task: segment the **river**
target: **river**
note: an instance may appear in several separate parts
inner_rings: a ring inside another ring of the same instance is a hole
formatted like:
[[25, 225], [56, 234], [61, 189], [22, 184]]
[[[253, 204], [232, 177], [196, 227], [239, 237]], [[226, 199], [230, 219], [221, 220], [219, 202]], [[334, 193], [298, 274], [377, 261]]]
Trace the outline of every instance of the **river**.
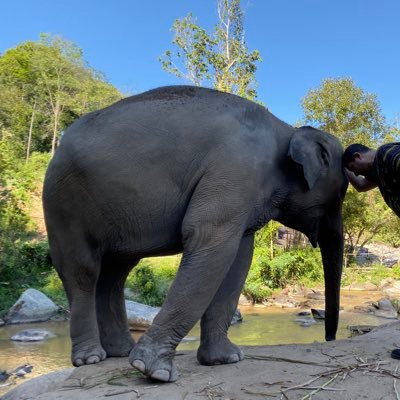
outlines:
[[[23, 364], [33, 364], [33, 369], [25, 379], [17, 378], [14, 384], [19, 384], [27, 379], [60, 369], [71, 367], [70, 356], [69, 322], [63, 321], [0, 327], [0, 369], [9, 371]], [[240, 306], [244, 321], [234, 325], [230, 328], [229, 338], [238, 345], [264, 345], [298, 343], [308, 343], [324, 340], [324, 322], [320, 321], [308, 327], [301, 327], [297, 321], [299, 309], [285, 309], [274, 307], [252, 306]], [[368, 314], [352, 312], [354, 305], [360, 305], [369, 300], [377, 300], [383, 296], [378, 292], [342, 292], [342, 304], [345, 308], [340, 313], [340, 320], [337, 338], [344, 339], [349, 337], [349, 331], [347, 327], [351, 325], [378, 325], [391, 321]], [[31, 342], [27, 343], [10, 341], [10, 337], [21, 330], [30, 328], [43, 328], [51, 331], [57, 336], [42, 342]], [[200, 335], [199, 326], [196, 325], [185, 340], [179, 345], [178, 350], [193, 350], [198, 348]], [[3, 386], [0, 382], [0, 395], [11, 389], [14, 386]], [[133, 332], [134, 339], [138, 339], [143, 332]]]

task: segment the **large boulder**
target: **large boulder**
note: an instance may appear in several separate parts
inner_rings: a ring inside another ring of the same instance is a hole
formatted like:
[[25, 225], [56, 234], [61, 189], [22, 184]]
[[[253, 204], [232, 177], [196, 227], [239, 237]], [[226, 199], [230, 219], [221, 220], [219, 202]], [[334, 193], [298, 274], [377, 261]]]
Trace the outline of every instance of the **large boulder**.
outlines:
[[[160, 310], [160, 307], [154, 307], [146, 305], [134, 301], [126, 300], [125, 299], [125, 303], [128, 321], [129, 328], [132, 330], [147, 330], [150, 326], [152, 324], [153, 320]], [[236, 309], [234, 316], [233, 316], [231, 324], [242, 322], [243, 318], [241, 314], [239, 309]]]
[[145, 330], [152, 324], [153, 320], [160, 310], [160, 307], [154, 307], [135, 302], [136, 301], [125, 300], [125, 303], [129, 327], [134, 330]]
[[391, 319], [396, 319], [398, 316], [397, 310], [394, 307], [390, 300], [385, 298], [380, 300], [379, 300], [378, 304], [374, 306], [377, 308], [374, 313], [376, 315], [374, 316]]
[[27, 289], [20, 297], [17, 301], [11, 308], [5, 318], [5, 322], [9, 324], [27, 323], [47, 321], [56, 314], [59, 308], [56, 304], [45, 295], [39, 291], [34, 289]]

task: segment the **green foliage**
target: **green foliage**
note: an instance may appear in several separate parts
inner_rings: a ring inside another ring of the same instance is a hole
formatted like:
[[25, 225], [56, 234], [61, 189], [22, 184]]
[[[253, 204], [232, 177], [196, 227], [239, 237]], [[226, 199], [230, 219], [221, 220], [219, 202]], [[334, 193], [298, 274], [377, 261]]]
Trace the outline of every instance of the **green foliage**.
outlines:
[[251, 298], [255, 302], [261, 302], [271, 295], [272, 291], [276, 289], [283, 288], [289, 284], [297, 282], [312, 285], [323, 281], [323, 273], [322, 262], [319, 250], [310, 247], [293, 249], [288, 251], [282, 251], [271, 259], [269, 250], [260, 247], [256, 247], [251, 267], [242, 293]]
[[68, 302], [64, 288], [61, 280], [55, 270], [53, 270], [44, 278], [44, 285], [39, 288], [42, 292], [51, 298], [56, 304], [65, 308], [68, 308]]
[[264, 273], [267, 278], [268, 287], [277, 288], [282, 288], [289, 284], [291, 284], [299, 281], [314, 282], [320, 282], [323, 278], [322, 262], [319, 250], [309, 247], [305, 247], [284, 252], [271, 260], [265, 264]]
[[6, 242], [0, 254], [0, 313], [4, 313], [17, 299], [26, 288], [41, 288], [48, 274], [52, 271], [52, 267], [47, 242], [39, 242], [35, 241], [29, 242]]
[[31, 151], [54, 152], [60, 133], [80, 115], [107, 105], [121, 98], [121, 93], [106, 82], [102, 75], [88, 66], [82, 56], [82, 51], [74, 44], [57, 36], [42, 35], [38, 42], [27, 41], [0, 55], [0, 139], [7, 135], [13, 143], [22, 145], [22, 153], [28, 157]]
[[345, 250], [347, 254], [354, 254], [357, 248], [362, 247], [370, 241], [381, 232], [389, 237], [391, 236], [390, 227], [389, 223], [394, 219], [397, 220], [393, 213], [385, 203], [378, 190], [371, 191], [362, 193], [358, 193], [353, 187], [349, 187], [343, 206], [343, 213], [344, 229], [346, 241], [345, 246]]
[[390, 268], [380, 264], [374, 264], [368, 268], [359, 267], [353, 263], [352, 265], [348, 267], [343, 270], [342, 281], [342, 286], [346, 286], [351, 284], [358, 283], [362, 284], [365, 283], [372, 283], [378, 286], [382, 280], [388, 278], [392, 278], [396, 280], [400, 280], [400, 264]]
[[213, 32], [209, 33], [198, 25], [192, 14], [188, 14], [185, 18], [176, 20], [173, 25], [174, 36], [173, 43], [178, 49], [174, 52], [168, 49], [160, 59], [164, 70], [181, 78], [186, 78], [196, 85], [203, 85], [212, 86], [219, 90], [239, 95], [252, 100], [256, 99], [256, 82], [255, 75], [257, 67], [256, 63], [262, 60], [257, 50], [250, 52], [245, 42], [243, 22], [243, 12], [240, 7], [240, 0], [218, 0], [218, 22]]
[[345, 147], [352, 143], [358, 142], [370, 146], [380, 141], [387, 130], [384, 121], [376, 95], [368, 93], [356, 86], [351, 78], [340, 78], [336, 79], [325, 79], [317, 89], [310, 90], [306, 96], [302, 99], [302, 106], [305, 117], [305, 122], [316, 126], [337, 136]]
[[135, 300], [153, 306], [161, 306], [175, 277], [177, 270], [177, 263], [179, 262], [179, 258], [175, 257], [165, 257], [161, 258], [154, 258], [142, 260], [133, 270], [128, 277], [126, 284], [126, 287], [132, 289], [136, 296]]
[[242, 293], [249, 298], [251, 298], [253, 302], [261, 302], [267, 299], [272, 293], [272, 288], [267, 285], [267, 279], [265, 275], [265, 267], [270, 260], [270, 255], [269, 251], [265, 248], [261, 247], [255, 247], [254, 253], [252, 262]]
[[31, 216], [33, 202], [40, 204], [41, 190], [44, 173], [50, 159], [49, 151], [54, 151], [61, 131], [82, 114], [107, 105], [121, 98], [121, 93], [106, 82], [102, 75], [88, 66], [82, 56], [82, 51], [74, 44], [56, 36], [42, 35], [38, 42], [27, 41], [0, 54], [0, 313], [8, 309], [26, 288], [31, 287], [46, 291], [57, 300], [65, 303], [65, 297], [56, 274], [51, 270], [48, 255], [47, 243], [32, 241], [37, 235], [35, 223]]
[[388, 243], [389, 245], [397, 248], [400, 247], [400, 225], [398, 217], [390, 209], [390, 217], [385, 219], [384, 226], [380, 230], [376, 238], [380, 241], [384, 243]]

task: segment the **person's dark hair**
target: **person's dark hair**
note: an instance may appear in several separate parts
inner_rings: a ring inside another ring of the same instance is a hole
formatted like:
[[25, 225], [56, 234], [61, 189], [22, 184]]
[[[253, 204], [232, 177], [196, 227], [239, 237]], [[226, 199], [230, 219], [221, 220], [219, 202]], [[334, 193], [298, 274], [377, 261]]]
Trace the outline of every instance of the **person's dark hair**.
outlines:
[[364, 145], [357, 143], [348, 146], [344, 152], [343, 157], [343, 162], [345, 166], [349, 164], [350, 162], [354, 161], [354, 154], [357, 153], [366, 153], [372, 149]]

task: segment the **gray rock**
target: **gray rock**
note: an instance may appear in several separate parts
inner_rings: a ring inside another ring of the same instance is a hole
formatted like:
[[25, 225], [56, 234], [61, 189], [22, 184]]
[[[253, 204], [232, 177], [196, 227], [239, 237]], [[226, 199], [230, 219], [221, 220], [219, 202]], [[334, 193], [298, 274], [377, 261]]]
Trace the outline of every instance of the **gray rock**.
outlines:
[[244, 295], [242, 294], [241, 293], [238, 304], [241, 305], [245, 306], [246, 305], [251, 305], [254, 303]]
[[4, 400], [21, 400], [34, 399], [40, 395], [44, 393], [49, 392], [56, 389], [58, 385], [65, 381], [71, 374], [74, 370], [74, 368], [69, 368], [40, 376], [23, 383], [6, 393], [1, 399]]
[[26, 323], [46, 321], [50, 319], [58, 310], [58, 307], [45, 295], [39, 291], [34, 289], [27, 289], [20, 297], [17, 301], [11, 308], [5, 318], [6, 323], [11, 324]]
[[391, 311], [395, 310], [393, 305], [391, 301], [388, 299], [384, 298], [378, 301], [378, 306], [380, 310], [387, 311]]
[[274, 306], [285, 308], [294, 308], [298, 306], [299, 304], [298, 302], [289, 296], [284, 294], [280, 294], [269, 299], [271, 300]]
[[311, 314], [311, 312], [307, 311], [301, 311], [297, 313], [297, 315], [303, 317], [312, 315]]
[[129, 327], [134, 330], [145, 330], [152, 324], [153, 320], [160, 310], [160, 307], [153, 307], [132, 301], [128, 300], [125, 300], [125, 304], [126, 308]]
[[398, 315], [397, 311], [389, 299], [380, 299], [378, 303], [378, 308], [374, 313], [375, 316], [380, 317], [391, 319], [396, 319]]
[[374, 313], [375, 316], [378, 317], [390, 319], [397, 319], [397, 317], [398, 315], [396, 310], [391, 311], [377, 310]]
[[387, 287], [389, 288], [385, 288], [382, 292], [390, 298], [393, 299], [400, 299], [400, 288], [394, 287]]
[[378, 286], [374, 284], [370, 283], [354, 283], [347, 286], [342, 289], [356, 291], [374, 291], [378, 290]]
[[133, 290], [129, 288], [125, 288], [124, 291], [124, 295], [125, 299], [134, 301], [135, 300], [137, 299], [137, 295]]
[[363, 304], [365, 305], [360, 305], [354, 306], [353, 310], [354, 312], [365, 313], [374, 313], [375, 309], [371, 304]]
[[5, 324], [4, 320], [0, 318], [0, 326], [6, 325]]
[[400, 281], [397, 280], [393, 282], [393, 287], [399, 289], [400, 289]]
[[231, 325], [233, 325], [237, 323], [239, 323], [243, 321], [243, 318], [239, 309], [236, 309], [231, 322]]
[[380, 291], [381, 290], [386, 289], [390, 287], [393, 287], [394, 282], [395, 282], [393, 278], [386, 278], [382, 280], [381, 281], [378, 287]]
[[311, 312], [315, 320], [316, 319], [323, 319], [321, 320], [325, 319], [325, 310], [313, 309], [311, 309]]
[[313, 291], [313, 292], [307, 294], [307, 299], [318, 300], [325, 300], [325, 295], [321, 292], [317, 291]]
[[42, 341], [48, 338], [56, 337], [55, 336], [55, 334], [48, 330], [44, 329], [28, 329], [19, 332], [11, 337], [11, 340], [14, 341], [29, 342]]
[[313, 318], [309, 318], [305, 317], [303, 318], [298, 318], [295, 320], [300, 326], [304, 327], [308, 327], [313, 325], [317, 323], [316, 322]]
[[[160, 307], [154, 307], [146, 305], [133, 301], [125, 300], [125, 304], [127, 313], [128, 323], [130, 329], [135, 330], [147, 330], [152, 324], [153, 320], [160, 310]], [[239, 309], [236, 309], [234, 316], [233, 316], [231, 324], [234, 324], [242, 321], [243, 319]]]

